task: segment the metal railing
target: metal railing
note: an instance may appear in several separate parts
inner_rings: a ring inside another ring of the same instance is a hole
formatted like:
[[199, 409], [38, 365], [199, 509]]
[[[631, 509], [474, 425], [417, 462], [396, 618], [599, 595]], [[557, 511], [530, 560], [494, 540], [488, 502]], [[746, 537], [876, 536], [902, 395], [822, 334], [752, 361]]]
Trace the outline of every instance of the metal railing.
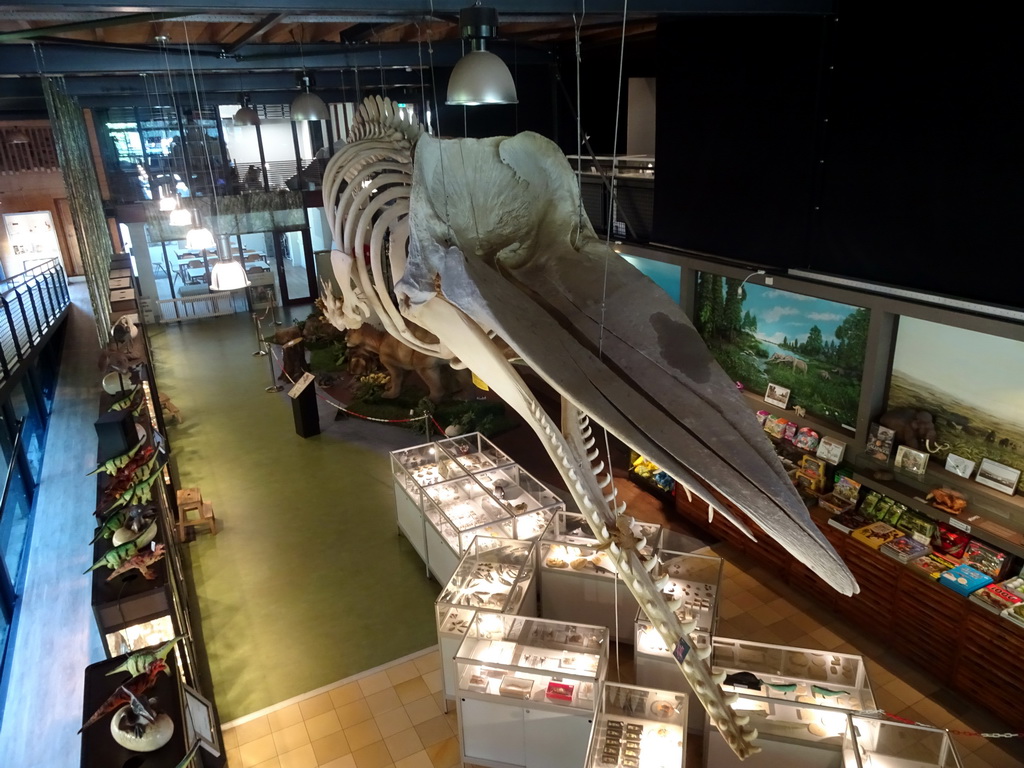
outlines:
[[0, 282], [0, 381], [6, 381], [19, 364], [25, 360], [33, 349], [60, 318], [70, 302], [66, 276], [60, 259], [53, 259]]

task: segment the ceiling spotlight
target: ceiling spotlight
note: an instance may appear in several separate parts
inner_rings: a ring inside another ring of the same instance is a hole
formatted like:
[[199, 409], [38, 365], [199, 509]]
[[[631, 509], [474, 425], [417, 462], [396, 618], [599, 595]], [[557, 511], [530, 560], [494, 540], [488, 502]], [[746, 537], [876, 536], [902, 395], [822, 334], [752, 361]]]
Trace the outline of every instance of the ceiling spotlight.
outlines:
[[241, 106], [236, 112], [233, 117], [233, 123], [237, 126], [252, 126], [259, 125], [260, 121], [257, 111], [252, 107], [249, 93], [241, 95]]
[[494, 38], [497, 34], [498, 14], [495, 8], [481, 6], [478, 0], [476, 5], [460, 9], [460, 32], [462, 37], [471, 41], [472, 50], [460, 59], [453, 70], [449, 81], [446, 104], [452, 105], [473, 106], [487, 104], [514, 104], [518, 102], [515, 85], [508, 68], [499, 57], [485, 49], [486, 40]]
[[317, 121], [330, 119], [330, 114], [327, 106], [323, 99], [310, 91], [310, 78], [304, 74], [301, 79], [303, 91], [293, 101], [291, 105], [291, 119], [296, 122], [303, 121]]

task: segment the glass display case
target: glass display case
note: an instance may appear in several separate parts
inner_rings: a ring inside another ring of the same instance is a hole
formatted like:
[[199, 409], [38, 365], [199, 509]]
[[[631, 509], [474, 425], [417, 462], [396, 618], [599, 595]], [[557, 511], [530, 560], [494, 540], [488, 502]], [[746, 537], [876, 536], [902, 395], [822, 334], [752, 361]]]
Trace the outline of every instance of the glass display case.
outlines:
[[535, 616], [537, 609], [536, 591], [534, 582], [535, 564], [535, 542], [479, 537], [472, 543], [452, 577], [435, 602], [436, 622], [446, 698], [454, 699], [457, 694], [454, 657], [473, 619], [480, 613]]
[[607, 628], [480, 612], [473, 620], [455, 658], [456, 667], [460, 732], [463, 761], [477, 765], [498, 766], [580, 765], [584, 760], [607, 663], [609, 634]]
[[543, 484], [517, 465], [512, 465], [483, 471], [474, 475], [477, 480], [493, 498], [501, 503], [513, 516], [514, 538], [522, 540], [535, 539], [543, 533], [555, 513], [565, 509], [565, 504], [558, 496]]
[[715, 636], [712, 645], [712, 663], [716, 670], [724, 670], [729, 675], [742, 672], [751, 673], [764, 684], [756, 690], [738, 685], [724, 685], [726, 690], [733, 690], [745, 697], [753, 695], [762, 696], [770, 701], [785, 700], [855, 711], [875, 709], [875, 702], [862, 657], [857, 655], [757, 643]]
[[[638, 604], [623, 581], [617, 580], [612, 561], [593, 535], [583, 515], [569, 510], [560, 510], [554, 514], [539, 543], [539, 588], [541, 596], [541, 613], [545, 616], [556, 616], [564, 620], [618, 627], [618, 639], [633, 643], [634, 625]], [[653, 556], [661, 540], [661, 526], [635, 521], [632, 526], [633, 535], [647, 539], [640, 554], [645, 558]]]
[[428, 571], [444, 584], [448, 580], [476, 536], [523, 539], [535, 538], [543, 531], [552, 514], [565, 506], [556, 495], [512, 462], [510, 458], [479, 434], [474, 433], [391, 453], [396, 503], [396, 520], [400, 530], [424, 561]]
[[585, 763], [586, 768], [682, 768], [685, 762], [688, 697], [682, 693], [608, 682], [604, 687]]
[[843, 768], [961, 768], [963, 764], [949, 735], [945, 730], [851, 715], [843, 746]]
[[[669, 580], [664, 590], [664, 596], [668, 601], [682, 600], [682, 605], [675, 611], [682, 623], [696, 622], [696, 627], [689, 638], [696, 647], [708, 647], [717, 625], [717, 614], [722, 572], [722, 560], [717, 556], [660, 549], [654, 554], [658, 562], [651, 574], [654, 578], [667, 576]], [[690, 687], [672, 654], [643, 609], [639, 608], [636, 618], [634, 646], [637, 684], [647, 686], [672, 684], [687, 693], [691, 693]], [[703, 712], [696, 706], [690, 713], [689, 730], [700, 731], [703, 727]]]

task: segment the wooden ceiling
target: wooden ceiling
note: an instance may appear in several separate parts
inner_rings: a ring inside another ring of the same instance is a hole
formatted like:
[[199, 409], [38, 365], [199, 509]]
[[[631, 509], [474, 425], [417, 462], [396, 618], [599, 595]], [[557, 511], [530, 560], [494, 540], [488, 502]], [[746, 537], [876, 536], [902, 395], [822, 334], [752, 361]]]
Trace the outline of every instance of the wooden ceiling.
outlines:
[[[392, 18], [367, 13], [363, 21], [358, 14], [348, 13], [334, 17], [329, 14], [226, 14], [222, 12], [207, 15], [197, 14], [173, 19], [137, 20], [140, 14], [121, 16], [81, 12], [56, 13], [7, 8], [0, 22], [0, 39], [7, 33], [16, 33], [20, 42], [61, 40], [126, 46], [215, 44], [228, 48], [247, 44], [386, 43], [413, 43], [457, 39], [459, 35], [457, 15], [440, 13], [433, 18], [396, 15]], [[502, 14], [498, 37], [521, 42], [548, 43], [574, 39], [574, 20], [570, 15], [524, 16]], [[608, 15], [589, 14], [580, 29], [581, 38], [589, 42], [619, 39], [622, 29], [621, 20]], [[657, 24], [652, 15], [631, 16], [626, 25], [626, 35], [631, 36], [652, 34]]]

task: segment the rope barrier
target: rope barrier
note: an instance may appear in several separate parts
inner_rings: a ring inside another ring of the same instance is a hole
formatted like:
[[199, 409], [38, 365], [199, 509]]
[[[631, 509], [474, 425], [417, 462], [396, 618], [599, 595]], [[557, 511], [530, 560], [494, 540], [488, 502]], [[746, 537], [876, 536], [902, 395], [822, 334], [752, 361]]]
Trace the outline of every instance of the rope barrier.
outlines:
[[[444, 430], [431, 413], [423, 413], [422, 415], [405, 419], [387, 419], [372, 417], [349, 410], [328, 396], [317, 390], [316, 397], [327, 404], [348, 415], [368, 421], [380, 423], [398, 424], [416, 422], [423, 420], [426, 424], [427, 419], [432, 423], [439, 434], [444, 434]], [[270, 349], [272, 357], [281, 365], [281, 372], [292, 385], [296, 383], [283, 367], [283, 360], [279, 358], [275, 349], [271, 345]]]
[[[982, 732], [948, 729], [941, 729], [952, 735], [972, 737], [979, 737], [989, 739], [1012, 738], [1019, 738], [1024, 737], [1024, 732], [987, 733]], [[878, 709], [879, 710], [869, 710], [857, 713], [859, 716], [874, 717], [883, 717], [900, 723], [930, 728], [936, 727], [926, 723], [918, 722], [895, 714], [887, 711]]]

